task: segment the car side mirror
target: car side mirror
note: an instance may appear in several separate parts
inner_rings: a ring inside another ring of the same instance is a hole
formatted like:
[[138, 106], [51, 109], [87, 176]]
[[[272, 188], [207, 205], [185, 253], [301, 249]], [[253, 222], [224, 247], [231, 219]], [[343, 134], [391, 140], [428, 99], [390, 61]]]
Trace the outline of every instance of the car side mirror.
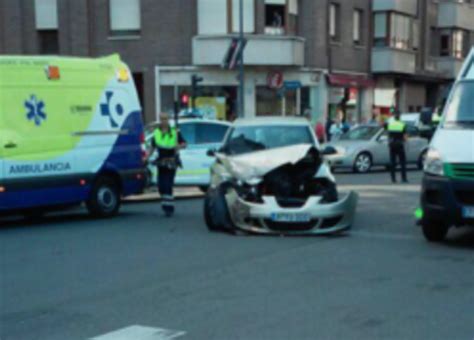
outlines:
[[216, 155], [216, 149], [211, 149], [207, 150], [207, 151], [206, 155], [210, 157], [215, 157]]
[[332, 146], [326, 146], [321, 152], [322, 155], [325, 156], [329, 156], [337, 154], [337, 150]]

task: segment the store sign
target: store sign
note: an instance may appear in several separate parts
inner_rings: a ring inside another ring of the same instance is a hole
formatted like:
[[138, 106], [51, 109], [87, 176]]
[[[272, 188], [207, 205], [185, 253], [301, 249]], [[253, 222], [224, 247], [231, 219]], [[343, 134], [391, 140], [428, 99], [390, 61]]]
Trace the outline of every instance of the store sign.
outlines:
[[267, 77], [267, 86], [271, 89], [279, 89], [283, 87], [284, 81], [283, 73], [279, 71], [274, 71], [276, 72], [270, 72]]
[[292, 90], [297, 89], [302, 87], [302, 85], [300, 81], [284, 81], [284, 85], [285, 89], [290, 90]]

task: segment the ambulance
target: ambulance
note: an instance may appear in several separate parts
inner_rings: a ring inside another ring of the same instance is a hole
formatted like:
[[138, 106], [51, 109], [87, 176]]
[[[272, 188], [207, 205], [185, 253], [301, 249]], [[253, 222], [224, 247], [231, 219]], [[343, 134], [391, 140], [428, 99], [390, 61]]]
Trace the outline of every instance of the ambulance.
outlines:
[[130, 71], [117, 54], [109, 57], [94, 59], [55, 57], [36, 57], [0, 56], [0, 214], [21, 212], [35, 216], [56, 209], [85, 203], [90, 213], [98, 217], [110, 217], [119, 212], [121, 197], [142, 192], [144, 185], [144, 168], [142, 142], [144, 137], [140, 103]]
[[427, 241], [442, 241], [451, 227], [456, 226], [474, 225], [474, 47], [465, 62], [451, 91], [444, 109], [443, 116], [431, 142], [425, 162], [425, 174], [423, 180], [421, 199], [421, 207], [416, 213]]

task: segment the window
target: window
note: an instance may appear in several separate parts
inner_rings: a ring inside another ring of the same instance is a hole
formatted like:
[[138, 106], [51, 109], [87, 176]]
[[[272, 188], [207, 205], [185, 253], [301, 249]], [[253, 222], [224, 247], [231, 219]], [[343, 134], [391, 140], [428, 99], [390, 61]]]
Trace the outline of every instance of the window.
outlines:
[[224, 125], [207, 123], [197, 123], [196, 126], [196, 144], [217, 144], [222, 142], [227, 131], [228, 127]]
[[59, 45], [58, 30], [38, 30], [38, 43], [39, 53], [45, 55], [55, 55], [59, 54]]
[[447, 103], [446, 116], [446, 123], [449, 124], [470, 124], [470, 125], [474, 124], [474, 115], [472, 114], [474, 111], [474, 82], [461, 82], [456, 86], [448, 104]]
[[35, 0], [35, 18], [38, 37], [38, 52], [41, 54], [53, 55], [54, 54], [59, 54], [59, 45], [58, 22], [58, 17], [57, 0]]
[[388, 46], [393, 48], [404, 49], [417, 48], [418, 41], [414, 41], [414, 37], [415, 31], [412, 17], [396, 13], [379, 12], [374, 15], [374, 45], [378, 47]]
[[387, 13], [376, 13], [374, 16], [374, 45], [378, 47], [387, 45]]
[[466, 31], [457, 29], [453, 30], [449, 29], [445, 29], [440, 32], [440, 43], [439, 56], [453, 57], [459, 59], [463, 59], [467, 55], [469, 46], [468, 32]]
[[135, 36], [140, 34], [141, 28], [140, 0], [109, 0], [110, 28], [110, 33], [114, 36]]
[[285, 34], [286, 20], [286, 11], [287, 13], [286, 4], [286, 0], [265, 0], [265, 34], [276, 34], [278, 35]]
[[329, 13], [329, 31], [330, 37], [332, 41], [340, 41], [340, 5], [338, 4], [332, 3], [330, 4]]
[[399, 14], [391, 13], [390, 30], [390, 46], [401, 49], [408, 49], [410, 44], [411, 24], [411, 18], [407, 16]]
[[[243, 25], [243, 29], [245, 33], [253, 33], [255, 30], [255, 20], [254, 11], [255, 7], [254, 0], [243, 0], [243, 18], [244, 20]], [[232, 28], [233, 32], [239, 32], [240, 26], [240, 13], [239, 0], [232, 0], [233, 5], [232, 8]]]
[[358, 9], [353, 11], [353, 39], [354, 43], [358, 45], [362, 45], [362, 29], [363, 15], [363, 11]]

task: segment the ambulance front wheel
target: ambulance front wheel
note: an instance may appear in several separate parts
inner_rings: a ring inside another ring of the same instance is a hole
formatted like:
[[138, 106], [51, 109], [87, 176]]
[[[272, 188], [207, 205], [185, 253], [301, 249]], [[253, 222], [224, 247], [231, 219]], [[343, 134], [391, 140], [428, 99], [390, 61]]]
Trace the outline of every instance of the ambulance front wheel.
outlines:
[[120, 192], [119, 187], [117, 183], [113, 178], [107, 177], [99, 177], [94, 184], [88, 200], [86, 203], [86, 205], [91, 215], [96, 217], [103, 218], [111, 217], [117, 214], [119, 210], [121, 201], [120, 198]]

